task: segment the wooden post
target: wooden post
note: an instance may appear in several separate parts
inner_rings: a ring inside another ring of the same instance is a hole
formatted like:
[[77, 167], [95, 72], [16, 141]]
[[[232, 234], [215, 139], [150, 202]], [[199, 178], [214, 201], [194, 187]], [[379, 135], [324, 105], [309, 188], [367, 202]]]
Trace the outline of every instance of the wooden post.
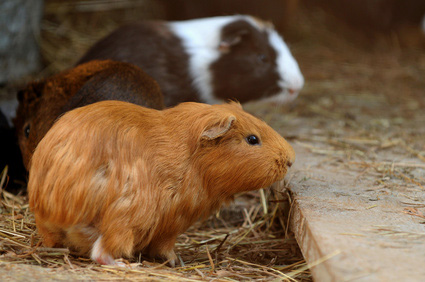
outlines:
[[43, 0], [2, 0], [0, 3], [0, 83], [4, 83], [8, 81], [13, 80], [37, 70], [39, 66], [40, 60], [38, 44], [41, 17], [43, 13]]

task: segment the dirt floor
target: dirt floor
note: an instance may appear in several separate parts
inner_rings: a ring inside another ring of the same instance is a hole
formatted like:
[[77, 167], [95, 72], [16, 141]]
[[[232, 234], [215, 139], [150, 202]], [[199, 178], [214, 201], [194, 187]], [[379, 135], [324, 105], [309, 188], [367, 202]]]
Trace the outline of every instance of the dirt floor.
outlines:
[[312, 36], [311, 24], [300, 28], [300, 40], [292, 46], [306, 77], [306, 85], [295, 106], [284, 113], [285, 118], [281, 119], [281, 113], [275, 113], [268, 108], [263, 109], [262, 115], [284, 135], [290, 138], [298, 154], [298, 161], [289, 176], [289, 185], [299, 209], [299, 217], [291, 220], [299, 243], [308, 262], [326, 255], [336, 255], [333, 261], [323, 267], [312, 268], [313, 277], [326, 281], [381, 281], [398, 280], [421, 281], [424, 274], [421, 266], [425, 261], [423, 245], [425, 233], [425, 94], [425, 52], [422, 48], [400, 46], [398, 34], [376, 38], [370, 46], [353, 32], [352, 36], [329, 29], [320, 29]]
[[[288, 41], [306, 79], [305, 87], [294, 105], [280, 106], [258, 102], [245, 105], [246, 109], [265, 120], [293, 144], [309, 153], [296, 167], [306, 173], [302, 178], [308, 185], [308, 168], [312, 166], [336, 169], [341, 172], [338, 182], [344, 183], [344, 172], [353, 173], [371, 188], [367, 194], [372, 200], [383, 196], [415, 204], [406, 206], [406, 212], [417, 218], [418, 224], [425, 224], [425, 198], [423, 193], [425, 181], [425, 50], [414, 47], [401, 47], [398, 36], [377, 36], [376, 40], [369, 41], [355, 31], [346, 26], [326, 21], [323, 14], [304, 11], [297, 18], [299, 25], [289, 31]], [[0, 276], [15, 280], [37, 280], [47, 276], [51, 279], [108, 279], [197, 280], [201, 279], [246, 280], [254, 278], [262, 280], [283, 279], [301, 281], [311, 281], [311, 276], [292, 235], [286, 229], [287, 202], [279, 204], [288, 194], [281, 184], [274, 193], [266, 192], [269, 201], [269, 213], [264, 215], [260, 192], [243, 196], [223, 212], [220, 218], [213, 216], [207, 223], [199, 223], [179, 238], [177, 248], [186, 266], [172, 270], [158, 262], [141, 258], [144, 267], [122, 270], [96, 266], [63, 250], [44, 250], [32, 251], [38, 240], [34, 232], [34, 223], [24, 197], [16, 197], [5, 193], [0, 211]], [[70, 34], [79, 39], [80, 48], [71, 48], [66, 54], [57, 51], [65, 47], [48, 38], [42, 43], [45, 59], [50, 62], [42, 74], [54, 73], [68, 65], [95, 39], [83, 32], [84, 23]], [[46, 20], [43, 25], [45, 34], [62, 29], [64, 34], [69, 31], [66, 22], [60, 24]], [[56, 52], [61, 59], [53, 60], [50, 56]], [[287, 177], [290, 188], [292, 174]], [[12, 228], [12, 234], [5, 232]]]

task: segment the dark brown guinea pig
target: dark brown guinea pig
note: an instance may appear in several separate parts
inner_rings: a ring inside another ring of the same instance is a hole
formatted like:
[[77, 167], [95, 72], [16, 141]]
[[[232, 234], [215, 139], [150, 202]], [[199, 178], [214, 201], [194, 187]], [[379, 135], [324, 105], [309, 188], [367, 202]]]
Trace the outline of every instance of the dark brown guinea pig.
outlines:
[[198, 219], [207, 217], [224, 203], [230, 201], [235, 193], [266, 187], [283, 178], [295, 159], [294, 149], [280, 135], [264, 122], [243, 111], [241, 106], [235, 102], [221, 105], [212, 105], [197, 103], [183, 103], [175, 107], [159, 111], [120, 101], [103, 101], [67, 112], [53, 126], [38, 145], [33, 155], [29, 176], [28, 192], [31, 211], [35, 213], [37, 228], [47, 246], [67, 246], [101, 264], [117, 264], [115, 258], [131, 257], [136, 251], [166, 258], [174, 266], [176, 257], [174, 250], [175, 239]]
[[96, 59], [110, 59], [132, 63], [139, 66], [158, 82], [164, 95], [164, 102], [167, 107], [190, 101], [214, 104], [230, 100], [237, 100], [242, 103], [254, 100], [263, 99], [280, 103], [289, 103], [297, 97], [304, 84], [304, 78], [295, 59], [286, 44], [271, 24], [248, 15], [234, 15], [178, 21], [144, 21], [122, 26], [93, 45], [77, 64]]
[[156, 109], [163, 109], [163, 98], [158, 84], [138, 67], [128, 63], [106, 60], [104, 61], [92, 61], [48, 78], [29, 83], [26, 88], [18, 92], [19, 104], [14, 122], [25, 167], [29, 170], [29, 161], [36, 146], [60, 115], [72, 109], [103, 100], [116, 100], [125, 101]]

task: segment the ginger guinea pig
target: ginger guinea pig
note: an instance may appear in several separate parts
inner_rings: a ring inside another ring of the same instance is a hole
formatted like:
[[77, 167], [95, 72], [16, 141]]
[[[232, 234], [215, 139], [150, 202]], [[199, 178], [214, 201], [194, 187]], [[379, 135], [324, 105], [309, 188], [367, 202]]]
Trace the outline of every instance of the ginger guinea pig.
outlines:
[[93, 45], [80, 60], [79, 64], [95, 59], [110, 59], [132, 63], [139, 66], [158, 82], [164, 95], [165, 106], [173, 106], [186, 101], [202, 102], [212, 104], [230, 100], [237, 100], [242, 103], [253, 100], [266, 99], [282, 103], [294, 101], [305, 82], [298, 65], [284, 41], [271, 24], [248, 15], [233, 15], [172, 22], [158, 21], [147, 21], [126, 25], [119, 28]]
[[105, 61], [92, 61], [48, 78], [29, 83], [26, 88], [18, 92], [19, 103], [14, 121], [18, 141], [25, 167], [28, 169], [30, 159], [36, 146], [60, 115], [69, 110], [99, 101], [106, 100], [121, 100], [157, 109], [163, 109], [163, 98], [158, 84], [138, 67], [128, 63], [107, 60]]
[[103, 101], [67, 112], [57, 121], [37, 146], [33, 156], [29, 176], [28, 190], [30, 207], [35, 214], [37, 229], [44, 239], [45, 246], [66, 246], [83, 255], [88, 255], [99, 264], [116, 264], [115, 258], [130, 257], [137, 252], [167, 258], [173, 266], [176, 258], [174, 250], [175, 239], [198, 219], [206, 217], [219, 208], [223, 202], [229, 201], [235, 193], [262, 188], [284, 178], [288, 168], [294, 162], [295, 154], [291, 146], [281, 136], [265, 123], [243, 111], [240, 105], [234, 102], [221, 105], [212, 105], [197, 103], [183, 103], [175, 107], [160, 111], [118, 101]]

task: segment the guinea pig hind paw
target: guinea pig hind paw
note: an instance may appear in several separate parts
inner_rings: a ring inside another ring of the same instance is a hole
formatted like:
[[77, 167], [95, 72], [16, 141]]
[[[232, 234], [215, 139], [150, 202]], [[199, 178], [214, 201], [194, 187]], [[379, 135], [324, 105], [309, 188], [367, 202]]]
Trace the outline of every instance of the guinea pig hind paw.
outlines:
[[119, 263], [124, 263], [115, 261], [113, 257], [105, 251], [103, 247], [102, 246], [102, 236], [100, 236], [93, 245], [91, 253], [91, 259], [96, 262], [102, 265], [119, 265]]
[[93, 256], [90, 258], [96, 262], [102, 265], [116, 265], [120, 266], [121, 263], [123, 264], [123, 262], [119, 262], [115, 261], [112, 256], [108, 255], [100, 255], [102, 256], [94, 257]]
[[170, 267], [175, 268], [176, 262], [175, 264], [175, 259], [172, 259], [168, 261], [168, 262], [170, 266]]

